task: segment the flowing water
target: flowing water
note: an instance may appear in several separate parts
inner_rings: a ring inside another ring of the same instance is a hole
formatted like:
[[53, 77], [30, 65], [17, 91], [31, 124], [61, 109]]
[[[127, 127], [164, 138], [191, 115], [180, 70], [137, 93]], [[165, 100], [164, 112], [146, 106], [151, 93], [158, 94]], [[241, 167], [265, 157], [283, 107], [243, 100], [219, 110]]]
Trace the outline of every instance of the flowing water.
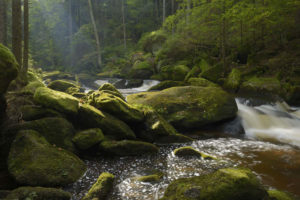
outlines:
[[[239, 117], [234, 121], [228, 123], [219, 130], [202, 130], [191, 133], [192, 136], [198, 139], [191, 143], [160, 146], [160, 150], [157, 155], [137, 157], [107, 158], [100, 157], [85, 161], [88, 167], [86, 174], [81, 179], [71, 186], [65, 189], [73, 193], [73, 200], [80, 199], [88, 190], [102, 172], [109, 172], [115, 175], [116, 179], [110, 200], [155, 200], [161, 198], [167, 186], [171, 181], [179, 178], [197, 176], [215, 171], [220, 168], [241, 166], [252, 169], [267, 187], [274, 188], [290, 192], [296, 195], [300, 195], [300, 116], [300, 108], [290, 108], [286, 103], [280, 103], [253, 105], [253, 101], [237, 99]], [[173, 150], [179, 147], [188, 145], [194, 148], [218, 158], [217, 160], [204, 160], [196, 158], [178, 158], [173, 155]], [[152, 184], [139, 182], [134, 179], [139, 176], [152, 174], [158, 171], [163, 172], [164, 175], [161, 181]], [[239, 131], [241, 124], [246, 133], [241, 135]], [[126, 90], [127, 94], [139, 92], [135, 89], [131, 91]]]

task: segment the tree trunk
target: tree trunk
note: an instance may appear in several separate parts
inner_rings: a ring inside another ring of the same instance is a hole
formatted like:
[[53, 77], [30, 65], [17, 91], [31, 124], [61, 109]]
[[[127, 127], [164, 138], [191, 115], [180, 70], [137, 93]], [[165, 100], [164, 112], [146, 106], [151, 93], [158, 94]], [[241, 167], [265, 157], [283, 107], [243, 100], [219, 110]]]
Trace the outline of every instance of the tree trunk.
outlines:
[[73, 66], [73, 62], [72, 53], [73, 55], [72, 46], [72, 41], [73, 27], [72, 12], [72, 0], [69, 0], [68, 5], [68, 18], [69, 34], [69, 56], [70, 61], [69, 62], [71, 68]]
[[21, 6], [21, 0], [12, 0], [12, 51], [15, 56], [21, 70], [22, 67], [22, 25]]
[[21, 72], [22, 75], [24, 79], [23, 79], [26, 83], [27, 81], [27, 77], [28, 65], [29, 47], [29, 0], [24, 0], [24, 44], [23, 61], [23, 66]]
[[123, 27], [123, 35], [124, 39], [123, 37], [124, 41], [124, 47], [125, 51], [127, 47], [127, 43], [126, 39], [127, 41], [126, 32], [126, 26], [125, 19], [126, 21], [125, 14], [125, 10], [124, 6], [125, 8], [124, 1], [126, 0], [122, 0], [122, 13]]
[[166, 14], [166, 0], [163, 0], [163, 22], [165, 22]]
[[1, 43], [7, 46], [7, 7], [6, 0], [1, 0], [0, 3], [0, 43]]
[[97, 47], [98, 59], [98, 64], [100, 68], [102, 64], [101, 52], [100, 43], [100, 41], [97, 29], [96, 23], [94, 17], [93, 8], [91, 0], [88, 0], [89, 5], [90, 17], [93, 25], [94, 31], [96, 42]]

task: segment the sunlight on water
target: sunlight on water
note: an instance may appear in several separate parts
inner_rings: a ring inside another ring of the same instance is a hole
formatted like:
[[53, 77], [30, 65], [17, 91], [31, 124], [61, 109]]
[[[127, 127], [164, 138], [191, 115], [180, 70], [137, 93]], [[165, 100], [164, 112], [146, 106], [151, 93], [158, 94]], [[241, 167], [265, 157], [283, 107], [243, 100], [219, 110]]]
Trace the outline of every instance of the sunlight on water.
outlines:
[[238, 108], [239, 108], [238, 115], [241, 117], [243, 126], [248, 137], [275, 141], [294, 145], [300, 147], [300, 110], [295, 110], [291, 108], [286, 104], [277, 102], [276, 104], [272, 105], [264, 105], [252, 107], [246, 105], [237, 100]]

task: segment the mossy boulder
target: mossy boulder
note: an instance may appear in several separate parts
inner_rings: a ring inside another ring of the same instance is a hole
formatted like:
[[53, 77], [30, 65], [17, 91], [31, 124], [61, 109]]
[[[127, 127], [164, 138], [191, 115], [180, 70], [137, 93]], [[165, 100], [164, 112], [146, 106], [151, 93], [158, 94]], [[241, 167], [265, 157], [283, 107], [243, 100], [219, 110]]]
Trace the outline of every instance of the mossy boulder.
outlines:
[[188, 83], [181, 81], [174, 81], [170, 80], [167, 80], [163, 81], [156, 85], [150, 88], [148, 91], [163, 90], [168, 88], [181, 86], [185, 86], [189, 85]]
[[61, 117], [62, 115], [56, 111], [38, 106], [32, 105], [25, 105], [21, 107], [22, 119], [26, 121], [30, 121], [39, 119], [49, 117]]
[[43, 186], [47, 187], [56, 186], [62, 186], [73, 183], [83, 175], [86, 169], [85, 164], [75, 155], [63, 149], [55, 147], [48, 143], [45, 138], [41, 136], [38, 132], [31, 130], [23, 131], [18, 133], [11, 147], [8, 159], [8, 169], [11, 174], [19, 184], [33, 186]]
[[189, 85], [193, 86], [208, 87], [219, 87], [218, 85], [206, 79], [202, 78], [189, 78], [191, 79], [187, 79], [189, 80], [187, 81]]
[[236, 91], [238, 90], [242, 80], [242, 75], [240, 70], [235, 68], [230, 72], [230, 73], [227, 78], [225, 82], [224, 87], [229, 90], [234, 92], [238, 92]]
[[75, 148], [72, 142], [72, 139], [74, 135], [75, 131], [73, 125], [65, 119], [63, 118], [44, 118], [36, 120], [25, 122], [18, 126], [18, 130], [34, 130], [40, 133], [49, 143], [68, 150], [71, 151], [75, 151]]
[[113, 187], [113, 183], [115, 178], [114, 175], [106, 172], [103, 172], [98, 178], [96, 182], [90, 189], [86, 195], [81, 199], [84, 200], [103, 200], [107, 198], [109, 194]]
[[96, 92], [89, 96], [89, 104], [99, 109], [107, 112], [112, 115], [116, 116], [122, 120], [129, 123], [134, 122], [139, 122], [143, 121], [143, 113], [137, 109], [136, 109], [120, 98], [116, 96], [109, 93], [103, 92]]
[[197, 65], [193, 67], [192, 68], [187, 74], [185, 77], [185, 81], [189, 80], [189, 79], [194, 77], [198, 77], [201, 72], [201, 70], [200, 66]]
[[18, 74], [18, 64], [14, 56], [10, 50], [6, 47], [4, 45], [0, 44], [0, 94], [4, 94], [7, 90], [10, 83], [10, 82], [16, 78]]
[[143, 140], [148, 142], [167, 143], [181, 143], [188, 142], [192, 141], [192, 139], [188, 137], [178, 133], [176, 129], [169, 123], [159, 114], [152, 108], [147, 106], [139, 105], [134, 105], [134, 106], [143, 111], [145, 118], [145, 122], [135, 126], [137, 137]]
[[36, 91], [34, 95], [34, 100], [36, 103], [45, 107], [53, 109], [63, 113], [72, 115], [77, 114], [79, 106], [79, 100], [76, 98], [68, 94], [50, 89], [45, 87], [41, 87], [36, 90]]
[[187, 66], [183, 65], [177, 65], [173, 66], [165, 66], [160, 69], [160, 72], [163, 78], [163, 79], [167, 80], [182, 81], [183, 81], [190, 70]]
[[253, 77], [241, 84], [239, 92], [244, 93], [251, 93], [259, 95], [262, 94], [280, 94], [281, 90], [282, 91], [280, 82], [278, 79], [271, 77]]
[[151, 62], [147, 61], [136, 61], [131, 69], [129, 73], [129, 77], [135, 79], [149, 79], [153, 74], [153, 64]]
[[107, 92], [109, 93], [110, 90], [111, 93], [112, 94], [124, 100], [125, 100], [125, 97], [117, 90], [115, 86], [110, 83], [106, 83], [102, 85], [101, 85], [99, 89], [97, 90]]
[[277, 190], [268, 190], [268, 193], [270, 197], [270, 200], [293, 200], [296, 198], [293, 198], [290, 194]]
[[15, 199], [22, 200], [44, 200], [48, 199], [55, 200], [70, 200], [72, 195], [68, 192], [66, 192], [61, 189], [52, 188], [34, 187], [21, 187], [9, 192], [9, 193], [4, 200], [11, 200]]
[[208, 80], [216, 83], [218, 82], [221, 77], [222, 79], [222, 77], [224, 73], [224, 68], [222, 64], [218, 64], [201, 72], [201, 74], [199, 76]]
[[86, 150], [101, 142], [104, 138], [104, 136], [101, 130], [102, 129], [96, 128], [92, 129], [90, 129], [78, 132], [73, 138], [72, 140], [80, 150]]
[[26, 86], [21, 89], [21, 93], [25, 94], [29, 94], [31, 95], [35, 94], [35, 92], [38, 88], [42, 87], [46, 87], [45, 86], [41, 81], [32, 81], [34, 82], [29, 82]]
[[242, 200], [257, 200], [268, 199], [268, 195], [267, 193], [254, 174], [250, 170], [246, 169], [241, 169], [227, 168], [225, 169], [221, 169], [213, 173], [197, 177], [179, 179], [174, 181], [170, 184], [165, 192], [164, 197], [160, 200]]
[[129, 126], [122, 121], [108, 114], [109, 113], [102, 112], [96, 108], [87, 104], [82, 104], [81, 106], [80, 104], [79, 112], [77, 117], [80, 124], [82, 126], [86, 128], [100, 128], [106, 136], [111, 137], [115, 139], [135, 139], [136, 137], [134, 133]]
[[197, 150], [190, 146], [184, 146], [186, 147], [181, 147], [174, 150], [173, 152], [175, 156], [181, 157], [192, 156], [196, 157], [200, 157], [206, 160], [212, 160], [216, 159], [215, 157], [208, 155]]
[[135, 156], [149, 154], [154, 154], [158, 152], [158, 147], [157, 147], [153, 144], [145, 142], [137, 141], [126, 140], [120, 141], [115, 141], [107, 140], [100, 143], [100, 149], [106, 153], [118, 156]]
[[57, 80], [50, 82], [48, 85], [49, 88], [55, 90], [63, 92], [67, 92], [70, 91], [70, 88], [77, 88], [79, 92], [79, 90], [80, 90], [78, 85], [75, 84], [69, 81], [63, 80]]
[[234, 98], [220, 88], [216, 87], [205, 87], [187, 86], [185, 87], [174, 87], [158, 92], [146, 92], [137, 94], [129, 95], [127, 99], [129, 103], [147, 105], [152, 107], [176, 128], [191, 129], [198, 128], [210, 124], [235, 117], [237, 112], [237, 106]]
[[135, 180], [140, 182], [151, 183], [159, 182], [163, 177], [165, 175], [161, 172], [159, 172], [154, 174], [143, 176], [135, 177]]

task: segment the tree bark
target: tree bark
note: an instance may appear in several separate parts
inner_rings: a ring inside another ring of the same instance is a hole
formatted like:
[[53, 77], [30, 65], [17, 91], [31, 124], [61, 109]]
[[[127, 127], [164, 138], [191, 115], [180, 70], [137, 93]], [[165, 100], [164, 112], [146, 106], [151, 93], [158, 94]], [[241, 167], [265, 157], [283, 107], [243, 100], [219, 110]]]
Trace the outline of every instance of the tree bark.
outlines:
[[125, 7], [124, 3], [125, 5], [124, 1], [126, 0], [122, 0], [122, 13], [123, 27], [123, 35], [124, 39], [123, 37], [124, 41], [124, 49], [126, 50], [127, 46], [127, 42], [126, 39], [127, 41], [126, 30], [126, 24], [125, 20], [126, 22], [125, 13], [125, 8], [123, 7]]
[[7, 7], [6, 0], [1, 0], [0, 3], [0, 43], [1, 43], [7, 46]]
[[90, 17], [93, 25], [94, 31], [96, 42], [97, 49], [98, 59], [98, 64], [100, 68], [102, 64], [101, 52], [100, 43], [100, 41], [97, 29], [96, 23], [94, 17], [93, 8], [91, 0], [88, 0], [89, 5]]
[[23, 66], [21, 72], [24, 81], [27, 82], [27, 76], [28, 66], [29, 48], [29, 0], [24, 0], [24, 43], [23, 60]]
[[22, 25], [21, 6], [21, 0], [12, 0], [12, 51], [15, 56], [21, 70], [22, 67]]

